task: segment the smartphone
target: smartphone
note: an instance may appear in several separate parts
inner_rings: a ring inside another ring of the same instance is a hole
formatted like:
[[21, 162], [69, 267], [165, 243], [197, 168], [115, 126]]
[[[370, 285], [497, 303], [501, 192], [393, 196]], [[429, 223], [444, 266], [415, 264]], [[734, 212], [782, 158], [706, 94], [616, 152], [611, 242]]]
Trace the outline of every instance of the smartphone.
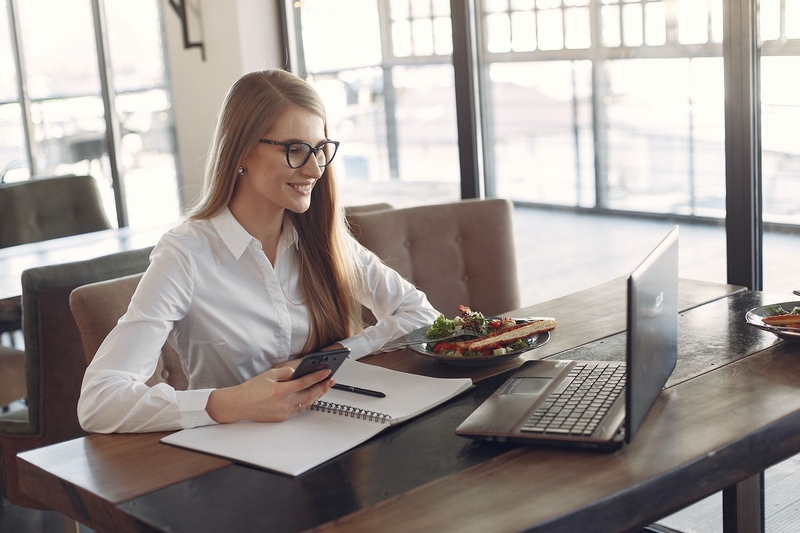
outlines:
[[327, 368], [331, 370], [331, 377], [348, 356], [351, 351], [347, 348], [342, 348], [334, 350], [313, 352], [304, 356], [295, 371], [291, 379], [293, 380], [313, 372]]

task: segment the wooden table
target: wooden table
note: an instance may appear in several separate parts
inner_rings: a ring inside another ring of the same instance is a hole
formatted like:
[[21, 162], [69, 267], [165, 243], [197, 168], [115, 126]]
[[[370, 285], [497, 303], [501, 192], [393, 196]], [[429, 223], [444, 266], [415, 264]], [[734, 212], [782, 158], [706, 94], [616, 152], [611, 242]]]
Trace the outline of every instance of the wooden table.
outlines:
[[[158, 443], [163, 434], [95, 435], [19, 454], [21, 490], [99, 531], [320, 531], [324, 532], [489, 531], [631, 531], [651, 523], [709, 495], [724, 489], [727, 531], [757, 531], [760, 525], [746, 522], [759, 513], [757, 480], [764, 469], [800, 452], [800, 347], [744, 324], [744, 311], [759, 304], [794, 299], [724, 285], [681, 280], [679, 363], [665, 389], [631, 444], [614, 453], [550, 449], [474, 441], [454, 435], [454, 430], [525, 358], [499, 367], [474, 370], [440, 365], [409, 351], [371, 356], [368, 362], [435, 375], [475, 375], [476, 388], [410, 422], [389, 429], [364, 444], [295, 479]], [[625, 283], [622, 279], [520, 311], [516, 315], [553, 315], [560, 321], [548, 344], [525, 355], [529, 358], [623, 359], [625, 339]], [[733, 505], [755, 496], [750, 506]]]
[[118, 252], [139, 249], [154, 245], [165, 231], [179, 223], [175, 222], [170, 225], [139, 229], [125, 228], [105, 230], [5, 248], [0, 248], [0, 322], [10, 322], [21, 318], [21, 277], [24, 270], [31, 268], [90, 259]]

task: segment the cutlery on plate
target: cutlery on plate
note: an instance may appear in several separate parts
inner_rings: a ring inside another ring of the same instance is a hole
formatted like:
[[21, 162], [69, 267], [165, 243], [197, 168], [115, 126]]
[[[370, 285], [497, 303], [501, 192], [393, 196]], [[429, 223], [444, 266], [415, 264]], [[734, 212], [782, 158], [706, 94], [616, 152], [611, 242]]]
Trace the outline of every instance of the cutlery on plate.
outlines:
[[798, 296], [800, 296], [800, 290], [794, 290], [793, 293], [794, 294]]
[[389, 351], [406, 347], [417, 344], [422, 344], [432, 342], [440, 342], [456, 338], [465, 337], [478, 337], [482, 334], [469, 329], [462, 329], [448, 336], [435, 339], [428, 339], [425, 334], [430, 326], [426, 326], [420, 330], [413, 332], [400, 340], [400, 341], [387, 344], [382, 347], [382, 351]]

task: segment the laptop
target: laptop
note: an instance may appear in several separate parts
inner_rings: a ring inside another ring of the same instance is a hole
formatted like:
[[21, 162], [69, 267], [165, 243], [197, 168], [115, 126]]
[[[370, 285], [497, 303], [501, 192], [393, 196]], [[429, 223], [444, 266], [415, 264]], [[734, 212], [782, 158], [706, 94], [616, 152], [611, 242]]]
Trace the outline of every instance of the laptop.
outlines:
[[678, 252], [679, 230], [676, 225], [650, 254], [629, 276], [627, 282], [627, 332], [625, 361], [542, 360], [526, 362], [455, 430], [458, 435], [485, 440], [564, 447], [577, 447], [604, 450], [614, 450], [631, 441], [674, 369], [677, 361], [678, 329]]

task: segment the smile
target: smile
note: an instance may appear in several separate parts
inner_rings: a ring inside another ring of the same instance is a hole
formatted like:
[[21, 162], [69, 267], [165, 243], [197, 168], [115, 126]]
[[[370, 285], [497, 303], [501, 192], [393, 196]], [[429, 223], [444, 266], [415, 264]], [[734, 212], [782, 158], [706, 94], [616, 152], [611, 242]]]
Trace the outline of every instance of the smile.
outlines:
[[306, 193], [307, 192], [311, 192], [314, 186], [314, 182], [313, 182], [309, 184], [305, 184], [289, 183], [288, 185], [297, 191]]

